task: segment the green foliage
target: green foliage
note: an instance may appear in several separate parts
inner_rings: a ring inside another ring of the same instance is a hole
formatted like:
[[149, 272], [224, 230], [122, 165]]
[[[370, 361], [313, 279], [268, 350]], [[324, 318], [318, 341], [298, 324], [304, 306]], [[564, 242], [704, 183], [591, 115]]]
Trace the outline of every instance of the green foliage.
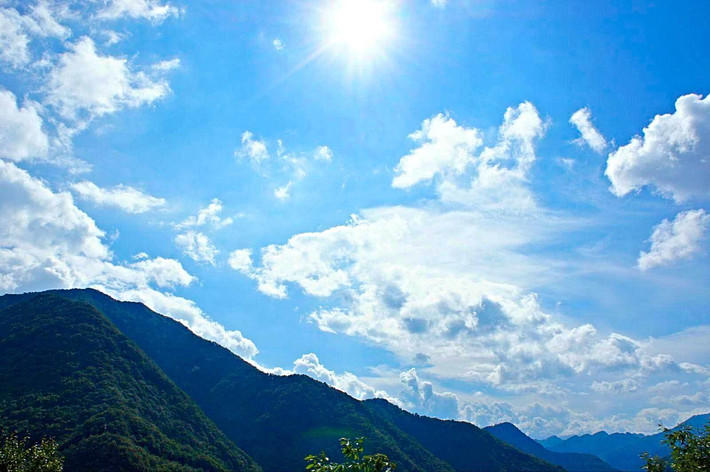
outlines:
[[40, 443], [31, 445], [28, 437], [22, 438], [18, 437], [16, 433], [6, 434], [0, 432], [0, 472], [61, 472], [63, 469], [63, 458], [59, 455], [57, 443], [51, 439], [42, 439]]
[[689, 426], [673, 430], [662, 428], [666, 438], [662, 441], [670, 448], [670, 459], [666, 459], [644, 453], [641, 455], [645, 462], [644, 469], [648, 472], [665, 472], [669, 470], [676, 472], [710, 472], [710, 422], [704, 426], [704, 431], [696, 432]]
[[225, 437], [184, 392], [179, 389], [144, 353], [109, 321], [91, 306], [50, 295], [41, 295], [0, 311], [0, 392], [0, 428], [26, 432], [32, 439], [48, 435], [56, 439], [59, 451], [65, 458], [65, 469], [75, 471], [212, 471], [258, 471], [258, 467], [248, 456]]
[[364, 449], [363, 444], [364, 438], [360, 437], [353, 440], [346, 438], [340, 438], [341, 452], [345, 458], [345, 462], [341, 464], [332, 462], [325, 452], [322, 452], [318, 455], [309, 455], [304, 459], [308, 462], [305, 470], [316, 472], [392, 472], [396, 469], [396, 465], [389, 461], [388, 457], [384, 454], [364, 455]]

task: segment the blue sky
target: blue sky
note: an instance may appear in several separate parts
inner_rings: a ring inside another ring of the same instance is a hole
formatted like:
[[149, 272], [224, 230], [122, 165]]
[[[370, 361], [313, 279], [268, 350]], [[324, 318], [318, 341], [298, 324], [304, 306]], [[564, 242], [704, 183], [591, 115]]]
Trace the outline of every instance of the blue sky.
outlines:
[[0, 237], [0, 293], [68, 287], [95, 287], [121, 299], [141, 301], [270, 371], [306, 373], [360, 398], [381, 396], [419, 413], [486, 424], [510, 420], [535, 437], [606, 430], [655, 432], [659, 421], [670, 424], [710, 409], [708, 206], [710, 195], [710, 102], [708, 98], [707, 2], [572, 2], [456, 1], [170, 2], [139, 0], [6, 2], [0, 3]]

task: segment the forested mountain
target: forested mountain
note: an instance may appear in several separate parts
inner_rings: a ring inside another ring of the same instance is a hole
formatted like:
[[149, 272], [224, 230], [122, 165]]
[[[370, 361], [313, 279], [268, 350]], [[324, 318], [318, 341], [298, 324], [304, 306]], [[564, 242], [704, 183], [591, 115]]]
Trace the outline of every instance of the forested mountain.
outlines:
[[92, 306], [57, 296], [44, 294], [0, 311], [0, 423], [3, 429], [28, 434], [36, 439], [50, 435], [58, 441], [67, 471], [171, 470], [180, 471], [259, 471], [258, 465], [225, 436], [183, 392], [133, 343]]
[[536, 459], [497, 439], [487, 432], [470, 423], [457, 421], [437, 419], [410, 413], [382, 399], [365, 400], [369, 408], [421, 442], [429, 450], [452, 465], [458, 471], [484, 470], [490, 472], [501, 471], [524, 471], [561, 470], [540, 459]]
[[[107, 318], [99, 317], [103, 324], [110, 320], [117, 329], [130, 339], [181, 389], [188, 394], [225, 435], [248, 454], [266, 471], [295, 471], [304, 469], [306, 455], [323, 450], [338, 458], [338, 438], [345, 436], [366, 436], [366, 450], [386, 453], [398, 466], [398, 471], [439, 471], [510, 470], [531, 471], [558, 470], [553, 466], [505, 445], [480, 429], [466, 423], [448, 422], [410, 415], [414, 419], [393, 425], [394, 418], [367, 402], [361, 402], [322, 383], [302, 375], [278, 376], [263, 373], [231, 352], [212, 342], [199, 338], [178, 322], [158, 314], [139, 303], [119, 302], [95, 290], [52, 291], [55, 296], [88, 303]], [[20, 311], [29, 309], [36, 301], [34, 294], [0, 296], [0, 308], [26, 301]], [[456, 452], [426, 440], [441, 434], [445, 430], [455, 445], [464, 449]], [[93, 324], [97, 316], [94, 311], [86, 323]], [[23, 348], [18, 345], [13, 347], [20, 356]]]
[[[593, 434], [589, 434], [561, 439], [554, 436], [539, 442], [548, 449], [558, 452], [575, 452], [592, 454], [597, 456], [617, 469], [624, 471], [639, 471], [644, 462], [639, 456], [644, 452], [663, 457], [669, 455], [669, 449], [662, 442], [665, 436], [662, 432], [652, 435], [648, 435], [629, 433], [617, 433], [609, 434], [603, 431]], [[674, 430], [687, 425], [697, 429], [701, 428], [710, 421], [710, 414], [692, 416], [674, 428]]]
[[513, 446], [519, 450], [544, 460], [550, 463], [560, 466], [569, 472], [607, 472], [617, 470], [594, 455], [571, 452], [560, 453], [548, 450], [539, 443], [526, 435], [511, 423], [502, 423], [484, 428], [484, 430], [490, 433], [502, 441]]

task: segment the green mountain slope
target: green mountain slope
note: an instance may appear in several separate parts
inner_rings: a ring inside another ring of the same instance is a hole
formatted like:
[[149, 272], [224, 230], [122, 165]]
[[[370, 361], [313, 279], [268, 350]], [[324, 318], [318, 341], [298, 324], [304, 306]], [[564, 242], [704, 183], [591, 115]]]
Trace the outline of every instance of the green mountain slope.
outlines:
[[[336, 459], [340, 456], [338, 438], [345, 436], [366, 436], [366, 453], [381, 452], [388, 455], [398, 466], [398, 471], [551, 471], [559, 469], [502, 443], [473, 425], [459, 422], [448, 422], [402, 413], [414, 419], [411, 423], [392, 424], [395, 419], [374, 407], [368, 402], [360, 402], [322, 383], [302, 375], [277, 376], [264, 373], [215, 343], [199, 338], [178, 322], [153, 312], [142, 304], [117, 301], [95, 290], [54, 291], [62, 296], [89, 303], [102, 313], [124, 334], [137, 344], [180, 388], [186, 392], [218, 427], [267, 471], [303, 471], [305, 456], [323, 450]], [[0, 298], [0, 306], [17, 303], [31, 295], [7, 295]]]
[[494, 472], [515, 471], [519, 472], [530, 471], [547, 471], [562, 470], [540, 459], [521, 452], [513, 447], [498, 440], [494, 436], [470, 423], [432, 418], [409, 413], [382, 399], [373, 399], [365, 402], [369, 408], [421, 442], [429, 450], [452, 465], [458, 471], [483, 471]]
[[519, 450], [539, 458], [556, 465], [560, 466], [569, 472], [609, 472], [617, 470], [594, 455], [570, 452], [564, 453], [555, 452], [548, 450], [539, 443], [526, 435], [511, 423], [503, 423], [487, 427], [483, 429], [503, 441], [513, 446]]
[[60, 446], [60, 452], [66, 457], [65, 471], [227, 471], [258, 471], [259, 467], [220, 432], [187, 395], [183, 392], [134, 344], [93, 307], [57, 296], [43, 294], [0, 310], [0, 426], [39, 438], [45, 436], [55, 437]]

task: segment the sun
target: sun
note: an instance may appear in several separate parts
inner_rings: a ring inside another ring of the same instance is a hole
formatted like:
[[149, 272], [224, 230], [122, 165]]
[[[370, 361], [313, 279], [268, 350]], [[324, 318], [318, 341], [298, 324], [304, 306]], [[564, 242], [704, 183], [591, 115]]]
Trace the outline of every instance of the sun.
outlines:
[[394, 35], [394, 23], [392, 2], [385, 0], [335, 0], [325, 9], [322, 26], [326, 36], [325, 40], [329, 46], [338, 46], [347, 48], [351, 52], [360, 57], [369, 55], [386, 47], [388, 42], [392, 40]]

